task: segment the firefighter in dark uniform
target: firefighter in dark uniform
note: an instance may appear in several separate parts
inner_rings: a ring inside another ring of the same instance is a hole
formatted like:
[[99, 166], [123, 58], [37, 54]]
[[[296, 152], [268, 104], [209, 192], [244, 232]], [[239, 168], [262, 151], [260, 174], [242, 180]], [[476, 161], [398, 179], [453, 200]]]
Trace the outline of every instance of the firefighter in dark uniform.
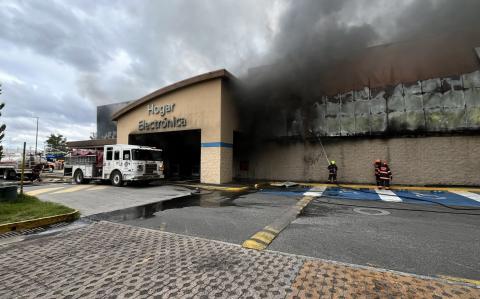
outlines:
[[380, 175], [379, 173], [379, 169], [381, 165], [381, 160], [376, 159], [374, 163], [374, 170], [376, 181], [376, 185], [379, 186], [381, 185]]
[[337, 183], [337, 174], [338, 168], [335, 161], [331, 161], [329, 166], [327, 167], [329, 172], [328, 182], [331, 183]]
[[390, 182], [392, 179], [393, 178], [392, 173], [386, 161], [382, 163], [379, 169], [379, 173], [381, 184], [380, 188], [384, 187], [387, 189], [391, 188], [390, 187]]

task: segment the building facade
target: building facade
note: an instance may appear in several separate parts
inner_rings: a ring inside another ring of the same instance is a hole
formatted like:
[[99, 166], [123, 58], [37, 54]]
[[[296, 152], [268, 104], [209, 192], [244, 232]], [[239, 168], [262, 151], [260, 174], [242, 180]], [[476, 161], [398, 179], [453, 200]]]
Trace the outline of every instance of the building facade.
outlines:
[[[112, 118], [116, 123], [117, 143], [155, 146], [163, 149], [168, 177], [174, 178], [197, 178], [204, 183], [220, 184], [240, 180], [288, 180], [321, 182], [327, 179], [327, 158], [336, 161], [339, 168], [339, 181], [353, 183], [374, 183], [373, 161], [379, 159], [388, 161], [393, 173], [394, 183], [412, 185], [480, 185], [480, 44], [480, 31], [442, 37], [371, 48], [357, 54], [349, 61], [331, 65], [331, 72], [318, 74], [322, 92], [296, 106], [294, 98], [284, 108], [281, 103], [257, 97], [251, 106], [238, 91], [239, 80], [225, 70], [210, 72], [169, 85], [128, 104], [114, 113]], [[437, 47], [440, 52], [430, 55]], [[268, 134], [254, 134], [262, 131]]]
[[115, 113], [113, 119], [117, 121], [117, 143], [125, 144], [130, 143], [149, 145], [163, 148], [168, 170], [172, 176], [192, 176], [199, 175], [202, 182], [219, 184], [233, 181], [233, 139], [234, 131], [238, 130], [238, 119], [231, 92], [230, 86], [235, 78], [225, 70], [219, 70], [188, 79], [163, 88], [134, 102]]

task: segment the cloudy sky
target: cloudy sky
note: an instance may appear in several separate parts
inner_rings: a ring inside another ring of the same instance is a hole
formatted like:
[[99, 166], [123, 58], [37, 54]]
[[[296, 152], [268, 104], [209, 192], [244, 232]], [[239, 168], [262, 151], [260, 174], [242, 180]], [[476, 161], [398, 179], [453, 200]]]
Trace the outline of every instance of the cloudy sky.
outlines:
[[[39, 147], [43, 148], [44, 141], [50, 133], [61, 133], [70, 140], [88, 139], [95, 128], [97, 105], [136, 99], [152, 91], [179, 80], [224, 67], [240, 77], [251, 67], [269, 63], [284, 54], [278, 47], [286, 47], [284, 32], [288, 26], [297, 26], [295, 44], [302, 44], [303, 39], [312, 37], [301, 33], [312, 29], [308, 23], [297, 22], [310, 10], [310, 17], [318, 18], [314, 27], [321, 27], [323, 18], [332, 19], [345, 28], [375, 24], [375, 38], [368, 41], [380, 42], [397, 27], [391, 20], [412, 8], [415, 2], [440, 2], [444, 0], [418, 1], [362, 0], [358, 1], [336, 0], [303, 1], [283, 0], [190, 0], [126, 1], [98, 0], [38, 1], [0, 0], [0, 81], [4, 88], [0, 100], [7, 103], [0, 120], [8, 125], [4, 144], [9, 149], [18, 149], [25, 140], [30, 148], [35, 144], [35, 117], [39, 117]], [[310, 5], [304, 3], [324, 3]]]

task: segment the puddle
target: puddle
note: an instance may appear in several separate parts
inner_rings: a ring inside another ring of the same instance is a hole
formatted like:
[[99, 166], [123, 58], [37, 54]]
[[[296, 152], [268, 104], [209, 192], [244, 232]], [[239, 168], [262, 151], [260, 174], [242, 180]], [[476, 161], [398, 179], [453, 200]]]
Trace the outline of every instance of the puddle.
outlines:
[[235, 192], [213, 191], [205, 193], [195, 194], [160, 202], [108, 212], [93, 215], [86, 217], [92, 220], [98, 221], [103, 220], [119, 222], [141, 218], [147, 218], [154, 217], [156, 212], [172, 209], [177, 209], [189, 207], [218, 208], [232, 206], [236, 206], [235, 200], [241, 196], [246, 194], [248, 192]]

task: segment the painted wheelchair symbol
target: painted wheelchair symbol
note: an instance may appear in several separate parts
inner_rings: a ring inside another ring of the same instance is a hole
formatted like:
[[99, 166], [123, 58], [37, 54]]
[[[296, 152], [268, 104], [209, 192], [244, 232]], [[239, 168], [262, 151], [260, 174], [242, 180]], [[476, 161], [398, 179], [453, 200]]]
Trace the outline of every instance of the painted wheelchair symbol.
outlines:
[[443, 200], [448, 198], [444, 196], [441, 196], [433, 194], [429, 194], [417, 192], [411, 192], [417, 197], [423, 199], [428, 199]]

